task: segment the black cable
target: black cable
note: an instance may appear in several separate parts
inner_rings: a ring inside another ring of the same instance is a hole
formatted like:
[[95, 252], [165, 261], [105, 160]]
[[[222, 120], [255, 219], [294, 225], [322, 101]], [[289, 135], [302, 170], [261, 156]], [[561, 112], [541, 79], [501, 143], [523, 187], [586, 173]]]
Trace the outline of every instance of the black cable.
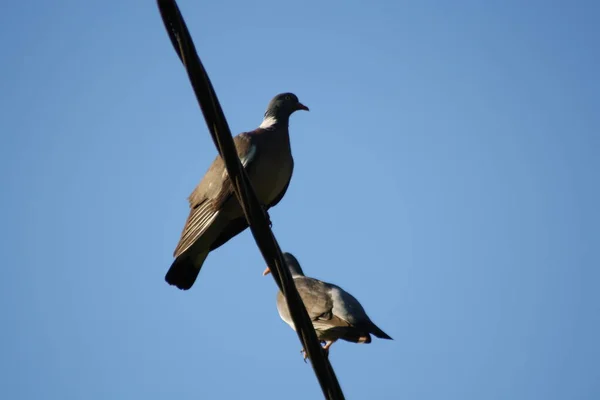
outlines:
[[333, 370], [318, 340], [314, 329], [284, 261], [280, 248], [270, 228], [265, 215], [247, 175], [239, 160], [227, 122], [208, 76], [198, 56], [192, 39], [175, 0], [156, 0], [166, 29], [176, 52], [185, 67], [199, 104], [216, 147], [224, 162], [235, 191], [256, 242], [276, 282], [286, 299], [298, 335], [307, 353], [326, 399], [333, 400], [343, 400], [344, 396]]

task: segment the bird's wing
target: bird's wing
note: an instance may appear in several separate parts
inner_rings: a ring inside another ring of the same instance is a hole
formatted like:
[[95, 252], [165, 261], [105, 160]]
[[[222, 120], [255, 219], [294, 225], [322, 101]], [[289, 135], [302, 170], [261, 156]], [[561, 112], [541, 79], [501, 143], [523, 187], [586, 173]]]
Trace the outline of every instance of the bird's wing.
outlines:
[[[177, 246], [174, 252], [174, 257], [178, 257], [192, 246], [206, 231], [214, 222], [218, 215], [223, 204], [234, 195], [233, 186], [222, 159], [218, 154], [201, 181], [189, 196], [190, 211]], [[253, 143], [251, 133], [243, 133], [234, 137], [234, 142], [239, 158], [245, 168], [257, 157], [257, 148]]]
[[333, 312], [334, 318], [337, 318], [348, 323], [353, 329], [345, 331], [342, 338], [349, 341], [368, 343], [371, 341], [369, 334], [372, 334], [379, 338], [388, 339], [393, 339], [374, 324], [358, 300], [340, 287], [336, 285], [326, 283], [331, 289], [331, 293], [333, 301]]
[[[323, 331], [339, 328], [345, 328], [349, 326], [348, 322], [336, 316], [333, 311], [334, 307], [334, 300], [330, 293], [330, 287], [324, 282], [308, 277], [297, 277], [293, 279], [296, 287], [315, 329]], [[282, 319], [288, 324], [295, 329], [287, 303], [283, 295], [280, 290], [277, 297], [277, 308]]]
[[182, 232], [181, 236], [173, 255], [174, 257], [178, 257], [192, 246], [196, 241], [212, 224], [218, 216], [219, 211], [214, 209], [212, 202], [206, 198], [202, 203], [191, 209]]
[[316, 330], [317, 329], [326, 330], [335, 327], [345, 327], [349, 325], [347, 321], [339, 318], [335, 315], [334, 310], [335, 304], [334, 299], [331, 294], [330, 287], [324, 282], [308, 277], [295, 278], [296, 286]]
[[361, 304], [357, 299], [337, 285], [327, 283], [323, 283], [329, 287], [333, 303], [333, 313], [335, 317], [347, 322], [348, 325], [353, 326], [360, 326], [366, 323], [370, 323], [370, 320]]

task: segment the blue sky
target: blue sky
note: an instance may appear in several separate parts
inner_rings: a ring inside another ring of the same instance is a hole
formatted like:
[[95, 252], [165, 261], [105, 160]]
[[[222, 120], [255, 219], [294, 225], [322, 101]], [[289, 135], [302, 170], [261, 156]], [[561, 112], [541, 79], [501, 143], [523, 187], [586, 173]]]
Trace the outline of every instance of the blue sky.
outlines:
[[[373, 320], [396, 340], [365, 344], [335, 343], [330, 358], [348, 399], [510, 399], [583, 400], [600, 398], [599, 192], [600, 104], [598, 4], [593, 2], [382, 1], [200, 2], [182, 0], [179, 4], [234, 132], [255, 129], [269, 100], [278, 92], [293, 91], [312, 111], [295, 114], [290, 121], [296, 170], [286, 198], [270, 213], [281, 248], [296, 255], [307, 274], [340, 285], [360, 300]], [[1, 17], [0, 148], [2, 239], [0, 397], [8, 399], [282, 399], [321, 398], [311, 366], [302, 363], [298, 338], [276, 313], [274, 280], [260, 276], [265, 265], [248, 230], [209, 256], [194, 288], [184, 293], [163, 281], [188, 212], [186, 199], [216, 154], [186, 75], [173, 50], [154, 2], [35, 1], [4, 3]]]

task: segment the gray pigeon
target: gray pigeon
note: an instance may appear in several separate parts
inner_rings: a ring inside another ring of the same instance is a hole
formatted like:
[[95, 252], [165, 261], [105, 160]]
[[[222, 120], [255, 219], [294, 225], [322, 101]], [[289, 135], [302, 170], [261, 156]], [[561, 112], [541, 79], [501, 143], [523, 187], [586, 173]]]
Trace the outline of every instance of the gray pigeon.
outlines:
[[[190, 212], [174, 254], [175, 259], [165, 277], [166, 282], [186, 291], [192, 287], [209, 252], [216, 249], [247, 228], [247, 222], [233, 190], [233, 186], [221, 157], [217, 156], [201, 181], [189, 197]], [[288, 125], [291, 114], [298, 110], [310, 110], [299, 101], [297, 96], [291, 93], [283, 93], [276, 96], [270, 101], [260, 126], [253, 131], [241, 133], [234, 138], [236, 150], [242, 164], [249, 176], [257, 196], [265, 211], [274, 206], [283, 198], [291, 180], [294, 164], [291, 152]]]
[[[282, 253], [289, 269], [299, 294], [306, 308], [319, 340], [326, 343], [323, 348], [326, 352], [332, 344], [339, 339], [357, 343], [371, 343], [371, 334], [379, 338], [392, 340], [392, 338], [375, 325], [368, 316], [358, 300], [338, 286], [309, 277], [305, 276], [296, 258], [290, 253]], [[282, 293], [278, 291], [277, 300], [277, 308], [282, 320], [295, 330], [294, 324], [288, 309], [286, 300]], [[268, 266], [263, 275], [270, 273]], [[306, 361], [306, 354], [303, 349], [304, 358]]]

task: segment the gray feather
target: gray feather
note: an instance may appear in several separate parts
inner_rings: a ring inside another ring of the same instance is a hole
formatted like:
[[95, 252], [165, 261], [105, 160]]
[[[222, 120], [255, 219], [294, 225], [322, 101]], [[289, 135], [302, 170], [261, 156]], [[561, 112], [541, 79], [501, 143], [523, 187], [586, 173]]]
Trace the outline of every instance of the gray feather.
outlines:
[[[234, 193], [233, 185], [221, 157], [217, 156], [199, 183], [188, 198], [190, 210], [174, 253], [175, 259], [165, 277], [166, 282], [185, 290], [192, 286], [208, 254], [248, 228], [242, 210]], [[296, 96], [290, 93], [283, 93], [274, 97], [269, 104], [262, 125], [253, 131], [242, 133], [233, 138], [237, 154], [251, 181], [259, 201], [267, 209], [279, 202], [289, 187], [294, 165], [291, 152], [288, 125], [290, 115], [296, 110], [308, 108], [301, 104]]]
[[[354, 342], [367, 343], [371, 342], [370, 333], [374, 334], [378, 337], [392, 339], [377, 327], [371, 320], [358, 300], [339, 286], [308, 277], [303, 275], [300, 265], [295, 257], [289, 253], [283, 253], [286, 263], [292, 274], [295, 285], [320, 340], [335, 340], [340, 339]], [[277, 296], [277, 308], [280, 316], [291, 328], [295, 329], [285, 298], [280, 291]]]

